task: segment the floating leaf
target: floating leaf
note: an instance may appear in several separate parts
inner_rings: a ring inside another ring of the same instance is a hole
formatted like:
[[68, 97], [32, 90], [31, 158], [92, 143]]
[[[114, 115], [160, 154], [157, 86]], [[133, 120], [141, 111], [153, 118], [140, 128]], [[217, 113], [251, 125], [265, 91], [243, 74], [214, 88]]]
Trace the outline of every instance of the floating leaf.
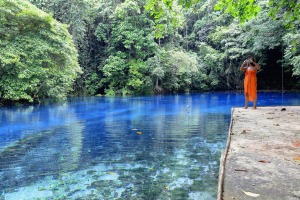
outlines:
[[300, 156], [296, 157], [295, 157], [292, 159], [300, 163]]
[[260, 160], [257, 162], [266, 163], [270, 163], [270, 161], [264, 160]]
[[240, 171], [247, 172], [249, 170], [245, 169], [234, 169], [234, 171]]
[[141, 132], [137, 132], [137, 134], [141, 135], [143, 133]]
[[257, 197], [261, 195], [259, 194], [254, 193], [250, 192], [247, 192], [243, 190], [242, 190], [245, 194], [252, 197]]

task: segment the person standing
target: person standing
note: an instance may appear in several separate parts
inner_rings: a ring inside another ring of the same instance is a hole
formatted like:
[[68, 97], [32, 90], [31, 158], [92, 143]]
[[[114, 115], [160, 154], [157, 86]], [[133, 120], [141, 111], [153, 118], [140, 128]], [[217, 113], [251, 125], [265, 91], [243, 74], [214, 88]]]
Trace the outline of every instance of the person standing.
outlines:
[[257, 107], [257, 79], [256, 75], [258, 70], [260, 69], [260, 65], [256, 63], [255, 59], [252, 57], [248, 57], [243, 63], [239, 69], [245, 73], [244, 84], [244, 89], [245, 103], [245, 107], [243, 108], [247, 109], [249, 101], [252, 102], [253, 102], [253, 109], [256, 109]]

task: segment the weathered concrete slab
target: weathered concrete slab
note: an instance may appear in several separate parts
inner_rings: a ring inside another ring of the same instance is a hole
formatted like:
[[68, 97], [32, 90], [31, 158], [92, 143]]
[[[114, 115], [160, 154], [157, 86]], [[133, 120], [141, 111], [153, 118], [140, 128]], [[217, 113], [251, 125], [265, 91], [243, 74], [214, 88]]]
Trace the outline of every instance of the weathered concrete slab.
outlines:
[[300, 200], [300, 106], [288, 106], [286, 107], [260, 107], [255, 110], [252, 109], [234, 108], [232, 112], [232, 117], [231, 126], [229, 132], [228, 153], [224, 157], [223, 180], [220, 178], [221, 187], [219, 187], [220, 192], [219, 199], [228, 200], [246, 200], [250, 199], [273, 200]]

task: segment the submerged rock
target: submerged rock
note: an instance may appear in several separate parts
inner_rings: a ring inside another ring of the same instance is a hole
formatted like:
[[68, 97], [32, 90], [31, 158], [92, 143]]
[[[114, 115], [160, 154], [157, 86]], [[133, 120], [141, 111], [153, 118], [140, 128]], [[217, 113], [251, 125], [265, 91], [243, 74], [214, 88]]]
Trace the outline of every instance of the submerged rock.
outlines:
[[91, 183], [91, 185], [92, 187], [97, 189], [100, 188], [104, 187], [108, 184], [105, 183], [108, 181], [98, 180], [100, 181], [95, 181]]
[[94, 170], [89, 170], [88, 169], [87, 174], [94, 174], [98, 171]]
[[171, 199], [188, 199], [189, 195], [189, 193], [186, 189], [182, 188], [177, 188], [175, 189], [170, 191], [171, 195]]
[[113, 187], [113, 181], [109, 180], [98, 180], [96, 181], [95, 181], [91, 183], [91, 187], [96, 189], [98, 190], [102, 190], [106, 187]]
[[195, 179], [199, 177], [200, 175], [200, 174], [199, 170], [190, 170], [188, 174], [188, 178], [193, 179]]

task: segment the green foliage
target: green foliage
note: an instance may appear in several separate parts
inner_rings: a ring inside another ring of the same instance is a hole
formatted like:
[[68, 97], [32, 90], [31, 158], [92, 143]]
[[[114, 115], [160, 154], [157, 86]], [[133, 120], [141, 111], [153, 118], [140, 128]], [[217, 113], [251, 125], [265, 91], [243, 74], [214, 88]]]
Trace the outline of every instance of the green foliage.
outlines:
[[228, 13], [230, 13], [233, 17], [238, 18], [242, 22], [244, 22], [256, 16], [261, 9], [258, 5], [255, 4], [256, 1], [254, 0], [219, 0], [215, 7], [216, 10], [221, 10], [225, 8], [225, 12]]
[[153, 80], [153, 82], [156, 82], [156, 87], [159, 87], [159, 81], [162, 81], [165, 76], [166, 71], [165, 66], [165, 62], [163, 59], [167, 56], [164, 56], [168, 53], [163, 49], [161, 49], [159, 48], [156, 54], [152, 57], [147, 60], [147, 64], [150, 72], [150, 76]]
[[284, 43], [286, 46], [284, 54], [284, 64], [287, 69], [290, 69], [289, 65], [290, 66], [292, 66], [292, 72], [294, 76], [300, 76], [300, 44], [299, 42], [297, 43], [296, 41], [300, 41], [300, 34], [299, 29], [298, 31], [287, 33], [283, 38]]
[[77, 76], [81, 71], [77, 62], [77, 52], [74, 46], [71, 38], [65, 26], [54, 20], [50, 15], [43, 12], [25, 1], [17, 0], [16, 1], [2, 0], [0, 3], [0, 68], [0, 98], [4, 101], [17, 101], [22, 100], [30, 102], [37, 100], [48, 98], [61, 99], [65, 99], [68, 94], [72, 89], [73, 83]]
[[[268, 7], [265, 2], [261, 2], [260, 5], [263, 9], [258, 16], [245, 22], [241, 25], [238, 20], [233, 20], [229, 26], [218, 26], [215, 30], [211, 32], [207, 38], [210, 40], [207, 42], [215, 48], [224, 52], [225, 59], [224, 60], [222, 66], [225, 64], [224, 73], [220, 72], [219, 80], [223, 80], [224, 83], [231, 88], [240, 88], [241, 84], [239, 80], [242, 78], [238, 68], [245, 57], [251, 55], [257, 58], [263, 69], [270, 66], [264, 66], [266, 60], [268, 60], [266, 52], [272, 49], [277, 49], [281, 52], [282, 38], [285, 31], [282, 21], [273, 21], [268, 15]], [[274, 58], [280, 61], [281, 58]]]
[[144, 61], [153, 55], [156, 50], [158, 45], [155, 41], [154, 32], [155, 24], [148, 18], [147, 13], [142, 13], [144, 2], [142, 1], [134, 1], [129, 0], [115, 5], [110, 5], [111, 14], [107, 16], [108, 9], [107, 7], [100, 10], [100, 14], [104, 20], [98, 24], [95, 34], [100, 42], [104, 43], [106, 47], [105, 52], [107, 56], [104, 60], [105, 64], [97, 69], [103, 73], [102, 83], [109, 93], [113, 90], [116, 95], [133, 94], [145, 94], [152, 90], [152, 84], [149, 80], [151, 79], [147, 76], [148, 71]]
[[154, 82], [156, 82], [156, 88], [159, 92], [159, 90], [165, 90], [171, 92], [181, 92], [190, 91], [192, 87], [192, 84], [195, 80], [199, 71], [198, 68], [198, 64], [197, 57], [195, 53], [187, 52], [180, 50], [175, 49], [171, 50], [160, 49], [154, 57], [148, 60], [148, 64], [151, 72], [151, 76]]
[[130, 60], [128, 64], [126, 63], [125, 54], [120, 52], [115, 56], [111, 56], [107, 59], [107, 63], [102, 69], [105, 77], [101, 80], [108, 85], [108, 89], [105, 91], [106, 95], [121, 95], [140, 94], [144, 94], [151, 93], [152, 88], [152, 84], [149, 80], [149, 77], [145, 76], [147, 67], [143, 61], [139, 60], [133, 60], [135, 59]]
[[96, 21], [98, 16], [98, 8], [101, 2], [94, 0], [29, 0], [32, 4], [36, 5], [40, 9], [51, 14], [53, 18], [62, 23], [67, 24], [68, 31], [72, 36], [75, 46], [78, 51], [78, 60], [80, 65], [83, 70], [83, 74], [77, 79], [74, 88], [74, 94], [83, 95], [94, 95], [97, 90], [99, 86], [98, 81], [95, 81], [95, 73], [97, 74], [98, 80], [101, 76], [97, 71], [97, 67], [99, 64], [99, 57], [94, 53], [99, 50], [99, 43], [94, 35], [94, 32], [97, 25]]
[[297, 28], [295, 27], [294, 26], [295, 22], [299, 22], [300, 18], [300, 2], [298, 1], [294, 1], [276, 0], [270, 0], [269, 2], [270, 12], [269, 10], [269, 15], [273, 17], [273, 19], [283, 19], [285, 23], [286, 27], [291, 28]]
[[129, 63], [129, 71], [128, 76], [129, 74], [129, 79], [127, 82], [127, 88], [134, 94], [142, 94], [149, 93], [150, 90], [151, 92], [152, 86], [151, 82], [149, 82], [149, 77], [145, 75], [147, 71], [147, 68], [146, 63], [141, 60], [131, 60]]
[[200, 0], [179, 0], [179, 2], [174, 4], [173, 0], [162, 0], [164, 1], [156, 0], [148, 0], [145, 6], [146, 11], [149, 11], [151, 16], [153, 16], [155, 21], [156, 26], [155, 29], [155, 37], [158, 38], [162, 38], [169, 34], [174, 32], [177, 28], [182, 26], [184, 22], [182, 8], [184, 7], [188, 8], [193, 4], [199, 1]]
[[81, 46], [84, 42], [85, 36], [87, 29], [87, 24], [94, 13], [94, 9], [92, 9], [93, 3], [89, 0], [71, 0], [73, 1], [67, 0], [29, 0], [32, 4], [36, 5], [40, 9], [48, 13], [52, 13], [53, 17], [62, 23], [68, 24], [69, 33], [71, 33], [76, 46]]
[[[29, 0], [37, 7], [51, 14], [49, 15], [42, 12], [38, 14], [32, 9], [25, 9], [15, 5], [14, 1], [0, 1], [6, 8], [0, 7], [0, 36], [1, 40], [0, 59], [0, 72], [3, 77], [0, 93], [1, 97], [6, 93], [11, 100], [18, 94], [23, 99], [32, 100], [55, 96], [63, 99], [72, 86], [75, 90], [73, 94], [84, 95], [95, 95], [101, 93], [111, 96], [120, 95], [135, 95], [148, 94], [154, 92], [181, 92], [211, 90], [238, 89], [242, 87], [243, 74], [239, 71], [239, 67], [243, 59], [250, 54], [257, 58], [262, 67], [262, 71], [269, 68], [268, 63], [272, 60], [268, 54], [271, 51], [284, 54], [271, 65], [283, 63], [286, 72], [295, 76], [299, 76], [299, 15], [292, 14], [299, 12], [299, 3], [293, 1], [271, 0], [200, 0], [126, 0], [122, 1], [94, 0]], [[75, 85], [72, 84], [79, 71], [77, 64], [65, 64], [71, 60], [76, 63], [76, 52], [66, 30], [66, 26], [71, 35], [79, 54], [78, 58], [83, 74], [76, 79]], [[68, 26], [56, 25], [51, 16]]]
[[105, 95], [108, 96], [116, 96], [116, 94], [114, 90], [112, 89], [114, 88], [108, 88], [110, 89], [105, 89]]
[[128, 67], [128, 65], [126, 62], [125, 58], [126, 58], [124, 53], [120, 52], [118, 52], [116, 56], [111, 55], [106, 61], [106, 65], [102, 68], [102, 71], [104, 75], [103, 82], [109, 84], [109, 88], [116, 90], [120, 90], [126, 83], [126, 71]]
[[86, 93], [92, 95], [96, 95], [98, 92], [99, 88], [103, 87], [102, 86], [102, 82], [101, 79], [96, 72], [92, 72], [92, 74], [91, 72], [85, 82], [86, 87], [85, 88]]
[[199, 80], [201, 89], [207, 90], [216, 89], [220, 89], [224, 82], [222, 75], [224, 76], [225, 72], [224, 71], [223, 62], [225, 58], [225, 54], [213, 48], [205, 43], [200, 43], [198, 46], [199, 50], [200, 68], [201, 79]]
[[255, 52], [256, 54], [257, 55], [261, 57], [266, 49], [273, 49], [280, 46], [282, 42], [282, 36], [284, 32], [284, 28], [281, 21], [275, 21], [268, 17], [268, 15], [267, 11], [262, 11], [259, 16], [250, 20], [243, 25], [242, 28], [244, 29], [243, 33], [238, 39], [242, 41], [245, 45], [251, 52]]

